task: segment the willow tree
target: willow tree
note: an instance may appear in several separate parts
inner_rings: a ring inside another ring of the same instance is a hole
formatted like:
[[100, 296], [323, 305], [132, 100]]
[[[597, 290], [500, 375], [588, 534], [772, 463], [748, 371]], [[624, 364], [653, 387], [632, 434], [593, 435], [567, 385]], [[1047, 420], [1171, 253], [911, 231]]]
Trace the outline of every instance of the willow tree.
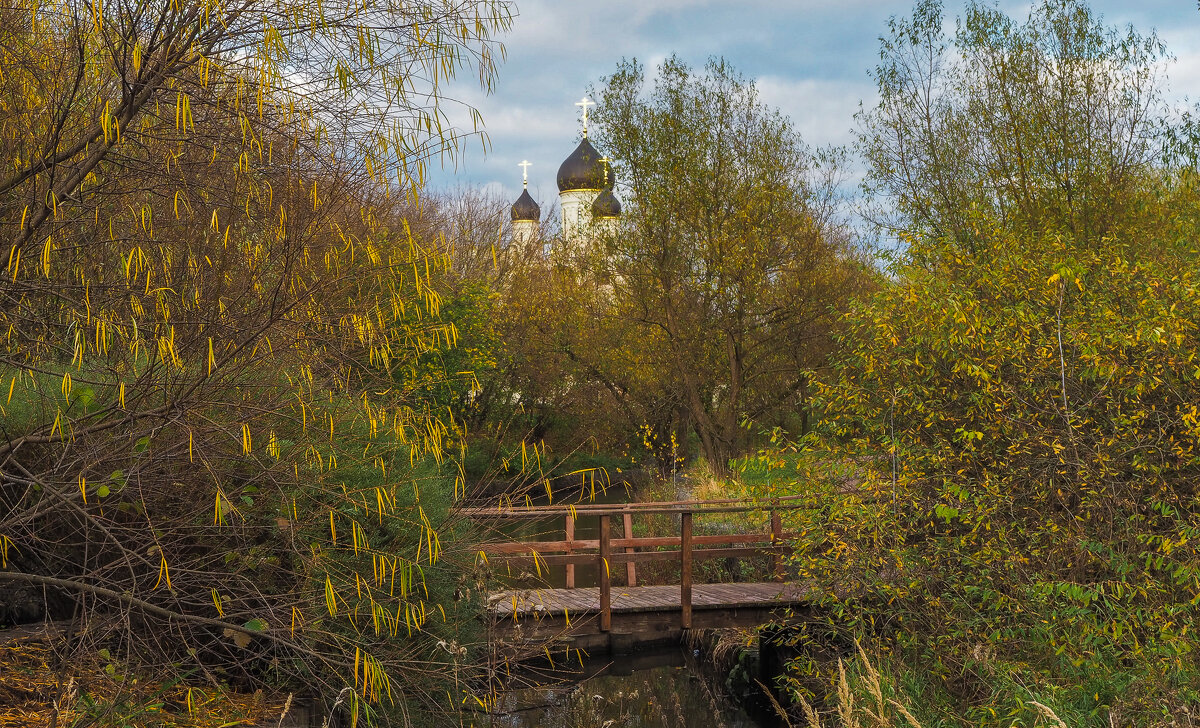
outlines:
[[940, 1], [922, 0], [909, 18], [893, 18], [881, 42], [881, 61], [873, 71], [880, 102], [860, 115], [859, 147], [868, 164], [866, 187], [884, 203], [876, 210], [877, 220], [894, 233], [948, 235], [970, 248], [977, 214], [983, 213], [1012, 229], [1056, 229], [1081, 238], [1106, 234], [1130, 209], [1131, 193], [1162, 153], [1164, 106], [1162, 75], [1169, 56], [1157, 36], [1104, 25], [1083, 1], [1047, 0], [1021, 21], [986, 3], [970, 3], [958, 21], [956, 34], [947, 35]]
[[613, 156], [616, 178], [628, 195], [627, 223], [602, 256], [614, 282], [621, 315], [644, 329], [642, 339], [667, 352], [663, 381], [677, 381], [685, 415], [711, 464], [720, 471], [744, 446], [743, 421], [775, 418], [804, 407], [805, 371], [819, 366], [828, 350], [836, 310], [866, 278], [848, 235], [837, 216], [837, 167], [835, 158], [810, 151], [786, 117], [760, 102], [755, 86], [722, 61], [713, 61], [699, 74], [674, 57], [660, 65], [650, 93], [645, 95], [645, 72], [635, 61], [624, 63], [604, 83], [595, 115], [598, 143]]
[[454, 152], [465, 137], [447, 126], [442, 93], [446, 79], [469, 66], [490, 87], [510, 9], [500, 2], [20, 2], [0, 10], [0, 225], [4, 264], [0, 300], [3, 441], [0, 445], [0, 583], [10, 595], [23, 583], [47, 616], [86, 621], [84, 648], [122, 630], [128, 659], [225, 673], [246, 680], [289, 678], [350, 691], [354, 705], [375, 705], [417, 690], [423, 664], [458, 656], [418, 637], [453, 616], [427, 577], [441, 554], [433, 492], [422, 500], [408, 464], [445, 453], [454, 425], [396, 373], [405, 362], [454, 341], [453, 328], [439, 323], [436, 279], [442, 262], [392, 212], [399, 195], [414, 196], [429, 160]]
[[1200, 286], [1196, 280], [1198, 204], [1195, 170], [1153, 161], [1171, 120], [1154, 105], [1163, 92], [1147, 62], [1162, 48], [1131, 29], [1109, 29], [1080, 2], [1044, 2], [1021, 22], [987, 6], [971, 5], [959, 25], [960, 60], [939, 45], [943, 24], [936, 4], [923, 2], [883, 40], [880, 104], [866, 115], [872, 177], [893, 195], [909, 244], [890, 284], [852, 309], [832, 371], [819, 390], [831, 436], [822, 460], [852, 466], [855, 489], [834, 478], [800, 545], [803, 575], [825, 585], [840, 630], [850, 620], [888, 653], [889, 671], [918, 694], [916, 719], [994, 726], [1041, 720], [1040, 702], [1070, 725], [1161, 725], [1189, 714], [1200, 684], [1191, 618], [1199, 595], [1200, 433], [1197, 423]]

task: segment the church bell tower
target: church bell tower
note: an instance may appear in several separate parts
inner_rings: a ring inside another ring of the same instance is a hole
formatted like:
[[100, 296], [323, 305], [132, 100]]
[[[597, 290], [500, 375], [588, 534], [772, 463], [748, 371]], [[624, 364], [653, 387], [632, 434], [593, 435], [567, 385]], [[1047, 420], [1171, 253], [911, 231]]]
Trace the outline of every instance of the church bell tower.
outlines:
[[526, 160], [519, 164], [523, 169], [523, 192], [511, 208], [513, 239], [514, 244], [524, 245], [538, 237], [540, 225], [540, 208], [528, 192], [528, 168], [532, 164]]
[[582, 140], [576, 148], [560, 166], [557, 177], [562, 215], [562, 234], [567, 241], [575, 242], [584, 239], [593, 229], [595, 223], [602, 223], [605, 229], [615, 228], [616, 222], [620, 214], [620, 205], [612, 191], [615, 183], [608, 160], [600, 155], [588, 139], [588, 108], [596, 103], [585, 97], [575, 105], [582, 108]]

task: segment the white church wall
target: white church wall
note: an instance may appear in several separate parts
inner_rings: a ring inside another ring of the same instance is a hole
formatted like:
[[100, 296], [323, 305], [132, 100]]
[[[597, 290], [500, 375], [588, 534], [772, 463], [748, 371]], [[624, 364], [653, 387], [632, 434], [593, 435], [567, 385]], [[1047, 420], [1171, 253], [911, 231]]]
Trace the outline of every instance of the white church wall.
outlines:
[[599, 193], [599, 190], [568, 190], [560, 193], [560, 204], [562, 212], [562, 232], [565, 239], [571, 241], [581, 239], [592, 222], [591, 205]]

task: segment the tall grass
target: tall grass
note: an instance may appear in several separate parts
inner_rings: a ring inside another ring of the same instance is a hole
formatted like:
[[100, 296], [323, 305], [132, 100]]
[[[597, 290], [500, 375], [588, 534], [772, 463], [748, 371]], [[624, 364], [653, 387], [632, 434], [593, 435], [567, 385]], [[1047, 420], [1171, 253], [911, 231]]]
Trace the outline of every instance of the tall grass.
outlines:
[[[899, 678], [883, 675], [860, 644], [856, 642], [857, 659], [849, 668], [842, 659], [838, 661], [838, 678], [835, 686], [836, 702], [832, 710], [820, 712], [800, 693], [795, 693], [803, 718], [810, 728], [924, 728], [930, 723], [923, 723], [905, 703], [908, 691]], [[1054, 728], [1068, 728], [1067, 724], [1051, 708], [1036, 700], [1030, 700], [1029, 705], [1036, 710], [1038, 717], [1035, 723]], [[781, 718], [791, 728], [792, 724], [786, 712], [771, 698]]]

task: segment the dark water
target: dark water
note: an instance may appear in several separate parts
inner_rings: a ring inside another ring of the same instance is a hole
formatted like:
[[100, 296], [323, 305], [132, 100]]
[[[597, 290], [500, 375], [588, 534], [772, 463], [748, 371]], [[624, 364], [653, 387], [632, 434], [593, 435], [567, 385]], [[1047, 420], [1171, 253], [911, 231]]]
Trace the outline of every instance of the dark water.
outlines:
[[755, 728], [759, 725], [724, 696], [719, 676], [707, 675], [701, 656], [684, 648], [664, 648], [635, 655], [585, 660], [582, 666], [574, 665], [574, 673], [564, 672], [560, 664], [557, 669], [526, 667], [513, 676], [501, 701], [501, 709], [491, 725], [507, 728], [681, 728], [699, 726], [718, 728]]

